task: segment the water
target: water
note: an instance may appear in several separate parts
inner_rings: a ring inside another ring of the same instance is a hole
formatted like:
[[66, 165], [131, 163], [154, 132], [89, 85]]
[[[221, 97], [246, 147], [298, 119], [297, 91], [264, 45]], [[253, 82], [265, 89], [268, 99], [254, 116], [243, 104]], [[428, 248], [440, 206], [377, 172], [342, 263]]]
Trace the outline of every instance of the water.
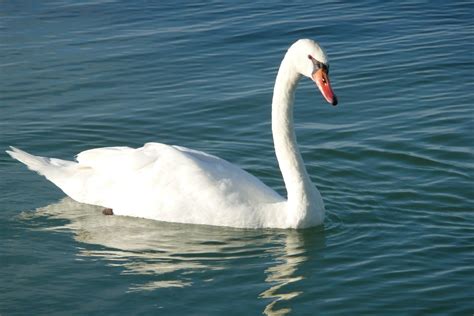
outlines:
[[318, 40], [327, 50], [331, 63], [331, 82], [340, 102], [336, 109], [326, 104], [311, 82], [303, 81], [297, 91], [295, 116], [298, 139], [310, 176], [321, 192], [328, 211], [324, 227], [305, 230], [247, 230], [174, 224], [102, 215], [99, 209], [72, 202], [58, 189], [4, 154], [0, 154], [0, 315], [42, 314], [47, 315], [82, 314], [223, 315], [382, 315], [471, 315], [474, 311], [474, 218], [473, 214], [474, 76], [474, 3], [467, 1], [405, 1], [393, 3], [367, 0], [349, 4], [334, 0], [319, 4], [306, 2], [255, 2], [191, 4], [187, 2], [73, 1], [4, 1], [0, 2], [0, 150], [11, 144], [40, 155], [71, 159], [77, 152], [94, 147], [122, 145], [140, 146], [149, 140], [182, 145], [215, 154], [245, 168], [284, 195], [285, 191], [273, 152], [269, 119], [273, 80], [284, 52], [295, 39], [308, 37]]

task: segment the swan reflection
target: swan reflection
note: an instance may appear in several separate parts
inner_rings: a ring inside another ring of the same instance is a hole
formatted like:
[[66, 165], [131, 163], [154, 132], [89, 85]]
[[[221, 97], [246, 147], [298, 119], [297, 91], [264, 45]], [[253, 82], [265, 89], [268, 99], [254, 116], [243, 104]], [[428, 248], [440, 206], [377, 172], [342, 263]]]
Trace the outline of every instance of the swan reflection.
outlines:
[[[100, 247], [80, 246], [77, 256], [99, 258], [111, 266], [120, 267], [123, 274], [149, 275], [144, 283], [131, 285], [128, 291], [150, 291], [162, 288], [188, 287], [198, 280], [203, 282], [203, 273], [222, 270], [231, 270], [234, 264], [243, 265], [248, 261], [269, 262], [273, 264], [264, 271], [269, 288], [260, 294], [260, 298], [269, 302], [264, 311], [266, 315], [283, 315], [290, 311], [289, 307], [279, 307], [300, 294], [301, 291], [288, 291], [285, 286], [305, 279], [298, 271], [299, 266], [308, 260], [305, 244], [305, 234], [297, 231], [269, 230], [248, 230], [207, 226], [166, 223], [150, 220], [117, 216], [106, 216], [102, 214], [102, 208], [78, 203], [68, 198], [64, 198], [60, 202], [38, 209], [34, 212], [22, 214], [23, 219], [28, 220], [39, 216], [50, 218], [48, 230], [73, 232], [75, 240], [82, 243], [102, 246]], [[209, 273], [205, 281], [212, 281], [220, 273]], [[324, 244], [324, 239], [316, 242]], [[314, 233], [311, 238], [314, 243]]]

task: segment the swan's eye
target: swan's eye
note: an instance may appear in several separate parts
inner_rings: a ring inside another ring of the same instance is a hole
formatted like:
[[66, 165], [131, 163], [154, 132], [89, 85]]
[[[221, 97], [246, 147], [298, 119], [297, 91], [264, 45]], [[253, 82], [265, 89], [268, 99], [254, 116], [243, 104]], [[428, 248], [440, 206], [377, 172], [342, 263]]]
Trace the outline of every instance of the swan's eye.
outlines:
[[312, 61], [315, 68], [316, 69], [323, 69], [328, 75], [329, 73], [329, 67], [328, 65], [321, 62], [315, 59], [310, 55], [308, 55], [308, 59], [310, 59]]
[[325, 64], [321, 63], [319, 63], [318, 66], [320, 69], [324, 69], [322, 70], [327, 74], [329, 74], [329, 66]]

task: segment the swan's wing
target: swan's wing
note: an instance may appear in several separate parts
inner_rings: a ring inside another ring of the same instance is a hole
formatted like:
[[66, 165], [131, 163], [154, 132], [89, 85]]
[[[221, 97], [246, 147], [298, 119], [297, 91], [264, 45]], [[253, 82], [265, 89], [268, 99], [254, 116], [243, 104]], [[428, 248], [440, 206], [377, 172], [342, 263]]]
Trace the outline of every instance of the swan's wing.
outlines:
[[[150, 143], [140, 148], [118, 147], [99, 148], [85, 151], [79, 154], [76, 162], [34, 156], [16, 149], [10, 154], [53, 182], [68, 195], [79, 202], [113, 208], [118, 214], [151, 218], [174, 221], [201, 222], [203, 214], [208, 216], [234, 208], [245, 207], [250, 210], [260, 203], [275, 203], [284, 199], [252, 175], [222, 159], [208, 154], [183, 147], [154, 143]], [[190, 216], [196, 219], [189, 220]]]
[[[149, 143], [141, 148], [135, 149], [123, 147], [105, 148], [97, 149], [78, 154], [78, 161], [80, 166], [94, 170], [93, 174], [86, 180], [88, 191], [83, 190], [80, 199], [84, 202], [119, 209], [131, 208], [131, 206], [122, 207], [130, 201], [143, 210], [150, 208], [174, 210], [183, 209], [191, 210], [201, 208], [208, 209], [212, 207], [229, 208], [229, 204], [236, 205], [250, 205], [260, 203], [272, 203], [283, 200], [278, 194], [255, 177], [238, 167], [218, 157], [202, 152], [179, 146], [173, 146], [157, 143]], [[146, 213], [143, 217], [149, 217]]]

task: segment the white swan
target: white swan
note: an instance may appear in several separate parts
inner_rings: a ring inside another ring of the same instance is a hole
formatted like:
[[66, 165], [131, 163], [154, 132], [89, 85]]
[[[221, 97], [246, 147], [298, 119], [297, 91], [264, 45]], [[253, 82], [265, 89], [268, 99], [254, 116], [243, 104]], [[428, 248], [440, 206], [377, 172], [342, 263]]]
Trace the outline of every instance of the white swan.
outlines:
[[323, 224], [325, 209], [320, 193], [310, 180], [297, 146], [293, 125], [293, 106], [294, 92], [301, 75], [313, 79], [328, 102], [336, 106], [337, 100], [331, 88], [328, 76], [328, 60], [322, 48], [315, 41], [304, 39], [296, 42], [289, 48], [280, 66], [275, 84], [272, 105], [272, 129], [276, 154], [286, 187], [288, 199], [284, 198], [249, 173], [217, 157], [187, 148], [156, 143], [149, 143], [140, 148], [114, 147], [92, 149], [77, 154], [77, 162], [34, 156], [13, 147], [8, 153], [55, 184], [76, 201], [112, 209], [115, 215], [135, 216], [163, 221], [247, 228], [303, 228]]

